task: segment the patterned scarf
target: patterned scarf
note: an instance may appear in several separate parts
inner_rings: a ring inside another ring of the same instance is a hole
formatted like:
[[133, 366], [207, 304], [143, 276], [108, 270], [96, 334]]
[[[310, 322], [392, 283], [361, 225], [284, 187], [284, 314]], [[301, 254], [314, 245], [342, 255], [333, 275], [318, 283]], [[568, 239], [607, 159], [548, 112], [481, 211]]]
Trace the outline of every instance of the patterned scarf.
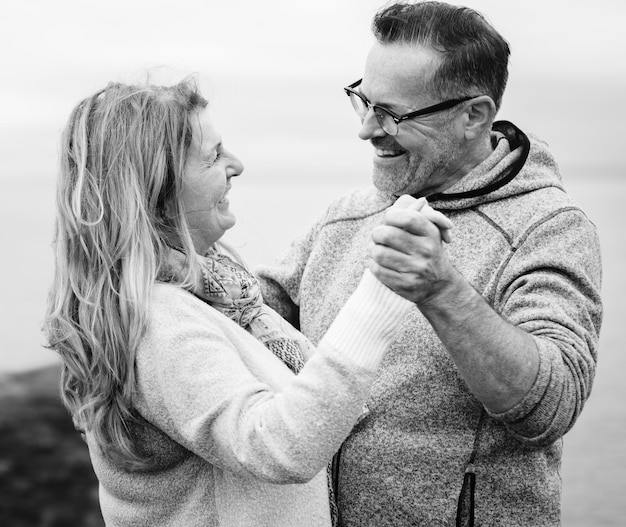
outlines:
[[[198, 257], [203, 279], [202, 286], [193, 288], [194, 294], [249, 332], [261, 342], [293, 372], [298, 374], [309, 357], [313, 354], [314, 348], [308, 340], [274, 311], [264, 304], [258, 281], [246, 268], [213, 246], [207, 252], [204, 257]], [[327, 470], [331, 518], [333, 527], [338, 525], [338, 511], [336, 506], [331, 463]], [[171, 270], [179, 267], [174, 261], [180, 262], [183, 257], [179, 254], [179, 258], [172, 259], [165, 268]]]
[[268, 348], [296, 374], [301, 370], [307, 357], [311, 355], [313, 348], [304, 337], [296, 340], [293, 334], [296, 330], [289, 331], [288, 324], [263, 304], [263, 300], [258, 280], [241, 265], [212, 247], [200, 261], [203, 278], [203, 300], [248, 331]]

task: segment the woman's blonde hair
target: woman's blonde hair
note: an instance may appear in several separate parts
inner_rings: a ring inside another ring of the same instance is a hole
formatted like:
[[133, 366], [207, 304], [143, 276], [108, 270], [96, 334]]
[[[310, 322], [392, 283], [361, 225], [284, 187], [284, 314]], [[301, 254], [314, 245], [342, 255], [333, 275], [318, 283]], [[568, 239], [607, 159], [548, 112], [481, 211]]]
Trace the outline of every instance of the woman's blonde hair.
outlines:
[[179, 192], [188, 149], [192, 139], [192, 121], [207, 104], [193, 79], [187, 79], [174, 86], [112, 84], [79, 103], [70, 116], [62, 137], [60, 174], [57, 189], [57, 214], [55, 232], [55, 279], [49, 296], [45, 327], [49, 347], [57, 351], [62, 360], [61, 389], [62, 400], [80, 427], [90, 431], [105, 455], [130, 469], [146, 468], [151, 463], [141, 455], [133, 441], [131, 430], [137, 418], [133, 405], [136, 382], [134, 367], [136, 351], [146, 328], [148, 303], [152, 287], [166, 254], [168, 240], [176, 239], [186, 254], [193, 255], [193, 243], [185, 221]]

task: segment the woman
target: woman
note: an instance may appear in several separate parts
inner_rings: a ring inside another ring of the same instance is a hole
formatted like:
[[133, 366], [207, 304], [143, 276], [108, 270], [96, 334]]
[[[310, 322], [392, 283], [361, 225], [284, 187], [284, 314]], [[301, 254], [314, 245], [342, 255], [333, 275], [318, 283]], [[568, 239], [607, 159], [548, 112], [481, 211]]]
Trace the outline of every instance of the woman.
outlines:
[[102, 514], [108, 526], [203, 526], [207, 525], [330, 526], [325, 467], [360, 415], [379, 363], [399, 323], [412, 304], [391, 292], [366, 271], [360, 284], [312, 355], [309, 342], [264, 306], [255, 280], [217, 240], [236, 222], [227, 197], [233, 178], [244, 170], [239, 160], [225, 148], [194, 82], [186, 81], [173, 87], [112, 85], [81, 102], [71, 114], [63, 136], [56, 230], [56, 276], [49, 300], [46, 328], [50, 345], [63, 360], [62, 399], [85, 436], [99, 483]]

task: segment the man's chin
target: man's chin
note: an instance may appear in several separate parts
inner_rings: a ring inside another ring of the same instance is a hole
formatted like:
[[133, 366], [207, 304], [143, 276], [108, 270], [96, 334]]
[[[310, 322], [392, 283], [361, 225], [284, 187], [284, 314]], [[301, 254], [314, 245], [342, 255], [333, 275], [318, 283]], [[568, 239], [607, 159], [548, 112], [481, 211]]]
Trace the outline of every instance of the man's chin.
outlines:
[[374, 167], [372, 175], [372, 182], [378, 193], [380, 195], [386, 198], [392, 198], [407, 193], [410, 186], [411, 180], [406, 170], [405, 170], [400, 173], [395, 173], [387, 170], [383, 171]]

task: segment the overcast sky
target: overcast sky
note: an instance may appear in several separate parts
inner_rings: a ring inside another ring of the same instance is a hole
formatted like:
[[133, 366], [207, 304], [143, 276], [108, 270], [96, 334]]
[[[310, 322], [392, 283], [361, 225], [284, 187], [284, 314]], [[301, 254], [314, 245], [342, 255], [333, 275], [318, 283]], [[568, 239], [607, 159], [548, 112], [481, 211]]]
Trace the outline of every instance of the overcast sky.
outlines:
[[[226, 145], [244, 161], [247, 170], [232, 190], [239, 223], [231, 239], [250, 263], [267, 262], [340, 191], [338, 185], [366, 184], [371, 170], [371, 147], [357, 138], [359, 122], [341, 88], [360, 77], [371, 41], [369, 22], [382, 2], [371, 0], [196, 0], [98, 0], [0, 0], [0, 242], [14, 257], [0, 260], [0, 273], [6, 277], [0, 311], [8, 322], [0, 368], [22, 368], [54, 359], [42, 346], [40, 328], [46, 291], [52, 279], [51, 227], [54, 214], [54, 186], [60, 130], [75, 103], [112, 81], [135, 76], [150, 67], [169, 65], [183, 72], [195, 71], [210, 80], [209, 98]], [[547, 140], [560, 162], [566, 181], [593, 181], [605, 174], [624, 175], [624, 154], [625, 34], [626, 4], [624, 0], [567, 1], [563, 0], [467, 0], [466, 4], [483, 12], [511, 44], [510, 79], [500, 116]]]
[[[276, 135], [293, 151], [312, 138], [336, 148], [339, 141], [355, 141], [356, 126], [340, 88], [360, 76], [371, 39], [369, 28], [371, 17], [383, 3], [372, 0], [266, 0], [180, 1], [146, 0], [5, 0], [0, 7], [0, 70], [4, 78], [0, 86], [1, 142], [4, 151], [0, 176], [14, 170], [19, 143], [28, 132], [32, 145], [39, 145], [41, 156], [32, 162], [33, 171], [53, 159], [55, 136], [75, 103], [112, 80], [125, 79], [150, 67], [168, 65], [183, 71], [196, 71], [209, 78], [215, 89], [215, 106], [225, 131], [254, 157], [264, 146], [263, 141]], [[620, 164], [624, 110], [621, 98], [626, 88], [624, 23], [626, 19], [626, 3], [621, 0], [572, 1], [562, 0], [468, 0], [464, 3], [484, 13], [512, 45], [510, 82], [500, 117], [512, 120], [544, 136], [573, 163], [601, 157], [606, 163]]]

